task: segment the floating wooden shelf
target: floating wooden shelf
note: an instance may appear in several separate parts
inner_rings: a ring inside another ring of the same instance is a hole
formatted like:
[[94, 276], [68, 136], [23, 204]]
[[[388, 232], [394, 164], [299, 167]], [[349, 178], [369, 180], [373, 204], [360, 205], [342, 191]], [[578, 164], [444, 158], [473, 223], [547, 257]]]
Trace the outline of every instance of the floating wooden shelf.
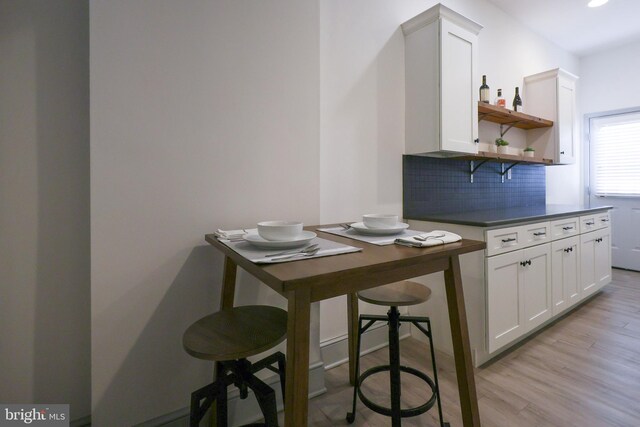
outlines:
[[475, 155], [467, 155], [459, 157], [455, 157], [455, 159], [460, 160], [486, 161], [501, 162], [513, 162], [535, 164], [553, 165], [552, 159], [547, 159], [532, 157], [526, 157], [519, 155], [500, 154], [491, 152], [484, 152], [480, 151]]
[[553, 121], [506, 109], [506, 108], [493, 105], [482, 102], [478, 102], [478, 113], [479, 121], [484, 120], [503, 125], [508, 125], [525, 130], [552, 127], [553, 125]]

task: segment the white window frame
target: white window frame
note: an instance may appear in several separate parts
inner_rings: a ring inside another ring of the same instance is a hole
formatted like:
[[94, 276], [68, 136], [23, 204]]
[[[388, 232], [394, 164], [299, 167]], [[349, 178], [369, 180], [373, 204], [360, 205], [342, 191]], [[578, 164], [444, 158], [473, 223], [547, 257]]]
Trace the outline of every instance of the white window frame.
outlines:
[[585, 200], [589, 200], [590, 197], [600, 197], [604, 198], [609, 197], [634, 198], [640, 198], [640, 194], [614, 194], [596, 195], [591, 187], [592, 183], [592, 176], [594, 165], [592, 155], [592, 149], [591, 145], [592, 141], [591, 128], [592, 124], [592, 120], [618, 116], [622, 116], [632, 114], [640, 114], [640, 107], [632, 107], [634, 108], [623, 109], [589, 114], [585, 115], [584, 125], [585, 139], [585, 153], [584, 158], [585, 180]]

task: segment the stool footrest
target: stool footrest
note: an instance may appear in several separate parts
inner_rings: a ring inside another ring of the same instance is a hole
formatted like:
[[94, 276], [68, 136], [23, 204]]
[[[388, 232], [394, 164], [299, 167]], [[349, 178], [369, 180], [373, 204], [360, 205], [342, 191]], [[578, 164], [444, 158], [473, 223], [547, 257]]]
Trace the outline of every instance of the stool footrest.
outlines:
[[[429, 410], [435, 405], [437, 396], [435, 384], [431, 378], [424, 373], [411, 367], [403, 366], [399, 366], [400, 371], [411, 374], [421, 379], [427, 383], [432, 392], [430, 399], [422, 405], [412, 408], [400, 409], [400, 417], [410, 417], [419, 415]], [[373, 411], [386, 416], [392, 416], [393, 413], [391, 408], [379, 405], [369, 400], [363, 392], [361, 386], [366, 378], [376, 373], [387, 371], [391, 369], [390, 365], [381, 365], [368, 369], [359, 376], [358, 383], [358, 395], [363, 404]]]

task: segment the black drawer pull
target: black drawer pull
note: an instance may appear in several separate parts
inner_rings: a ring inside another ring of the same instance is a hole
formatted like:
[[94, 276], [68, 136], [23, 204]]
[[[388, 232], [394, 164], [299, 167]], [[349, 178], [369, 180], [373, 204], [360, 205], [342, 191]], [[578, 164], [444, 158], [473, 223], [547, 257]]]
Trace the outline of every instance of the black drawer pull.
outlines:
[[606, 219], [601, 219], [601, 222], [609, 222], [609, 219], [608, 219], [604, 218]]
[[587, 222], [584, 224], [589, 225], [593, 225], [596, 223], [594, 222]]
[[573, 251], [573, 247], [571, 247], [563, 249], [564, 251], [564, 252], [568, 253]]
[[568, 230], [572, 230], [574, 228], [571, 226], [570, 226], [563, 227], [563, 230], [568, 231]]
[[542, 236], [546, 235], [546, 232], [534, 232], [533, 235], [536, 236]]
[[595, 242], [599, 242], [598, 243], [603, 241], [603, 238], [597, 238], [596, 237]]
[[508, 238], [506, 239], [502, 239], [502, 242], [505, 243], [511, 242], [516, 240], [516, 238]]

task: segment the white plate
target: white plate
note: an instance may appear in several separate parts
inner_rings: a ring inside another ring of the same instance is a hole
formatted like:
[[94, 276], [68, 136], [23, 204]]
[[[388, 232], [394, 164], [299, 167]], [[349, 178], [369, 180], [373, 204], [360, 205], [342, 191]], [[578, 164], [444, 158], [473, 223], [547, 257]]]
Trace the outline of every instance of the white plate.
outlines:
[[361, 234], [370, 235], [390, 235], [399, 234], [409, 227], [409, 224], [403, 223], [399, 223], [395, 226], [390, 228], [369, 228], [365, 226], [363, 222], [351, 223], [351, 227], [357, 232]]
[[314, 232], [303, 230], [301, 234], [294, 239], [285, 241], [274, 241], [266, 240], [256, 233], [249, 233], [244, 236], [244, 240], [257, 247], [269, 249], [282, 248], [294, 248], [303, 246], [308, 243], [318, 235]]

